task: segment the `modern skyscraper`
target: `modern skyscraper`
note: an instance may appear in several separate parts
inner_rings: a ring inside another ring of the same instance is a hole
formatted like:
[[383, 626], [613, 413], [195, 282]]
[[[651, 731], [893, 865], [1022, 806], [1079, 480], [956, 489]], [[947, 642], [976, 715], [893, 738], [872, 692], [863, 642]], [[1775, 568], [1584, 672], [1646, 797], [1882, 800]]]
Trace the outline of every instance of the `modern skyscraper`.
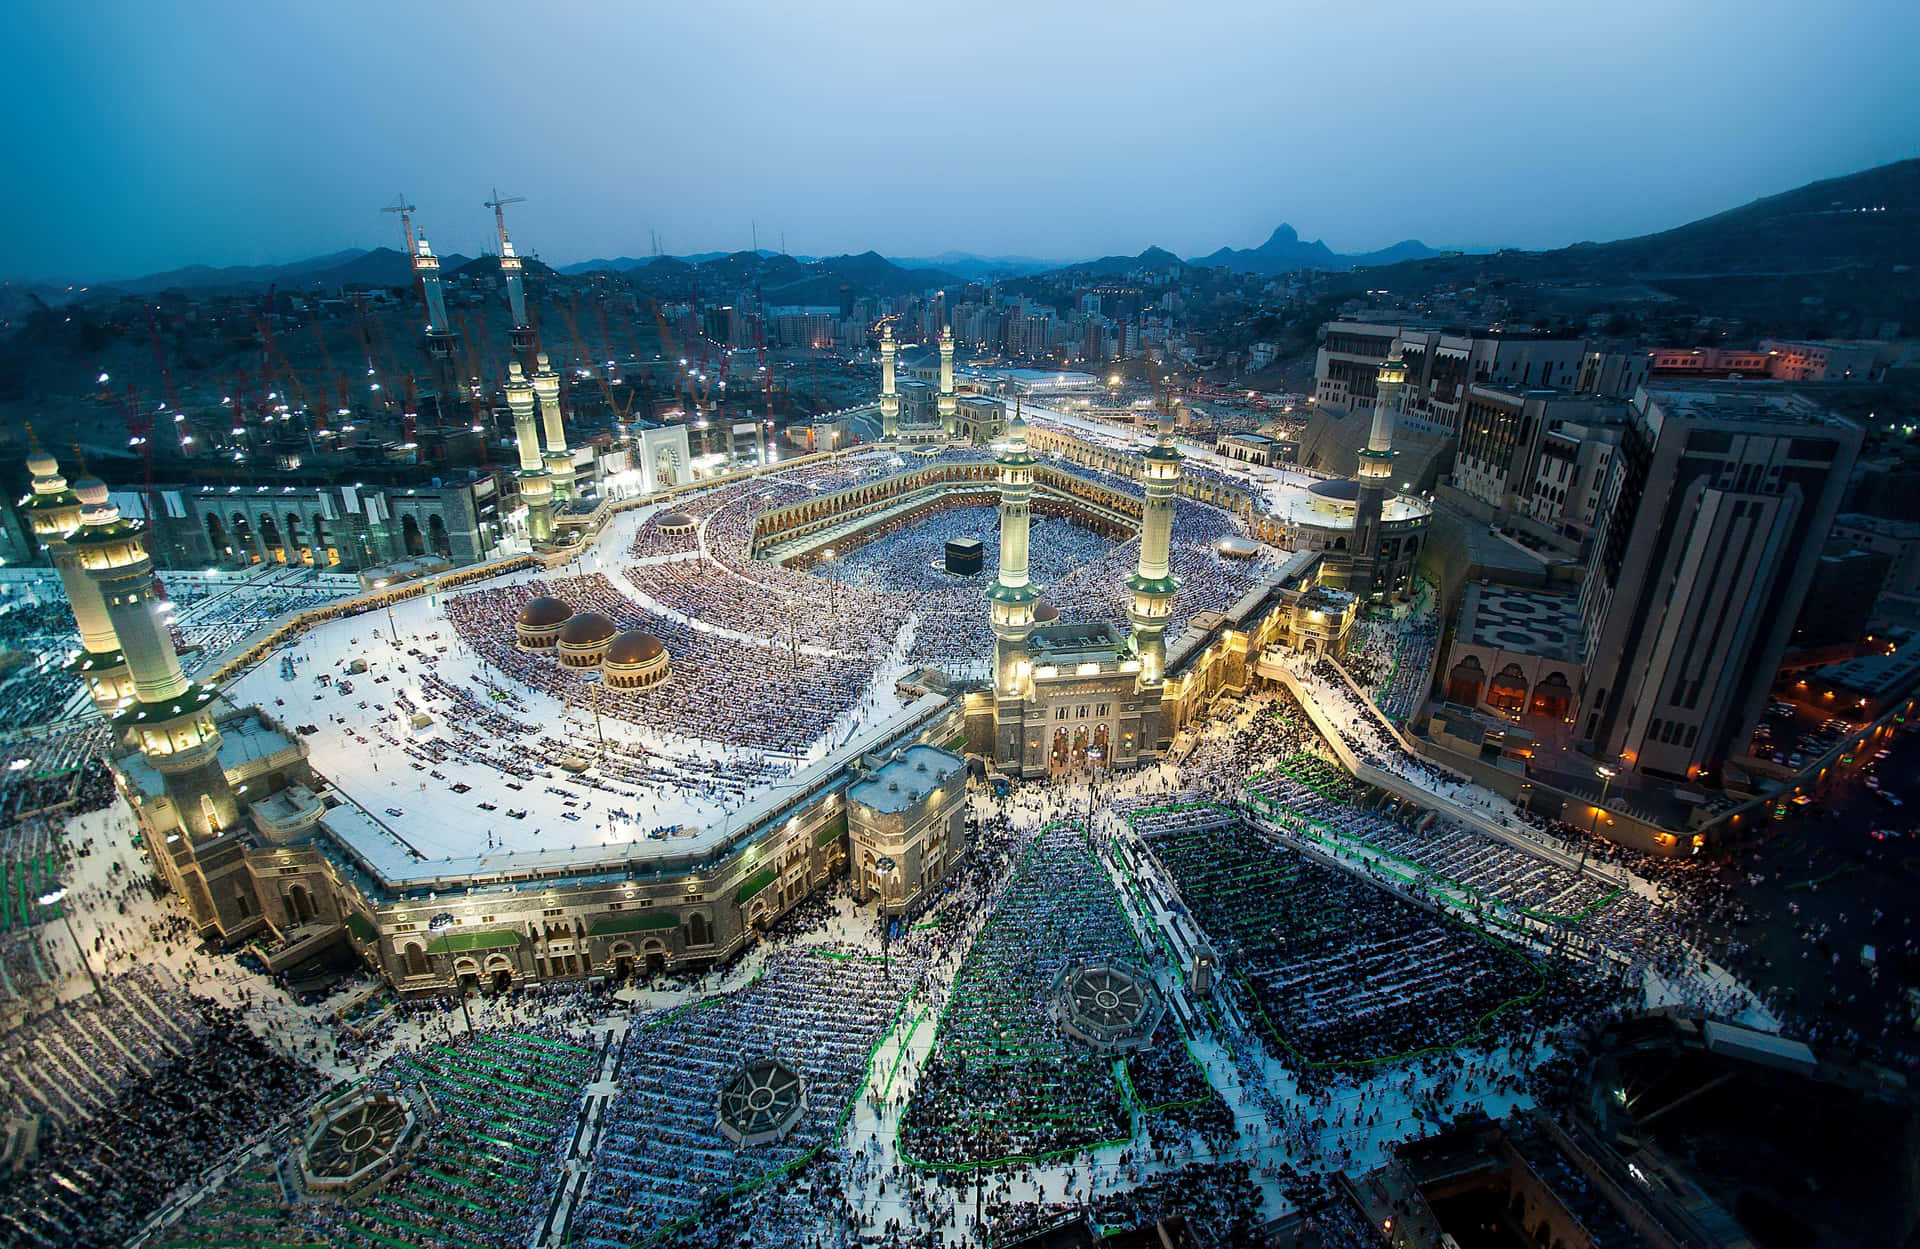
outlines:
[[1603, 526], [1581, 600], [1587, 654], [1578, 732], [1597, 757], [1662, 777], [1679, 778], [1710, 770], [1747, 747], [1802, 606], [1861, 444], [1861, 430], [1806, 398], [1773, 394], [1739, 383], [1700, 389], [1641, 389], [1634, 399], [1609, 483]]

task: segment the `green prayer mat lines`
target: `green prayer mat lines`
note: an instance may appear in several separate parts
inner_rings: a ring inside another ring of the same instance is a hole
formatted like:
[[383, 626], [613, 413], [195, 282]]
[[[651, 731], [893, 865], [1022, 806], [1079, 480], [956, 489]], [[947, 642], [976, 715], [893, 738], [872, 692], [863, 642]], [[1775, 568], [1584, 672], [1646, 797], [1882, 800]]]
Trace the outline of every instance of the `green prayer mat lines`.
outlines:
[[[661, 1242], [692, 1224], [711, 1197], [757, 1190], [799, 1170], [842, 1139], [855, 1104], [875, 1078], [875, 1057], [885, 1037], [899, 1027], [921, 966], [917, 960], [880, 958], [849, 948], [803, 947], [772, 952], [749, 984], [648, 1018], [631, 1030], [616, 1077], [621, 1091], [607, 1109], [608, 1130], [597, 1147], [593, 1174], [570, 1219], [572, 1243], [604, 1249]], [[805, 1081], [806, 1105], [798, 1120], [777, 1140], [742, 1146], [722, 1134], [716, 1119], [720, 1090], [742, 1063], [766, 1059], [779, 1063]]]
[[535, 1195], [561, 1135], [570, 1129], [581, 1104], [583, 1088], [598, 1074], [599, 1052], [530, 1030], [471, 1033], [395, 1057], [372, 1075], [367, 1083], [411, 1096], [423, 1089], [440, 1113], [427, 1122], [421, 1143], [380, 1190], [356, 1202], [282, 1204], [272, 1166], [263, 1164], [239, 1176], [188, 1214], [164, 1242], [181, 1247], [267, 1249], [283, 1244], [342, 1246], [374, 1244], [421, 1249], [452, 1244], [500, 1249], [527, 1244], [540, 1213]]
[[[1213, 1092], [1170, 1024], [1163, 1021], [1154, 1057], [1128, 1056], [1124, 1070], [1112, 1058], [1066, 1036], [1046, 1010], [1055, 979], [1064, 967], [1097, 958], [1141, 959], [1142, 952], [1132, 924], [1085, 827], [1058, 822], [1043, 829], [1026, 845], [1003, 896], [966, 955], [935, 1029], [933, 1047], [901, 1119], [899, 1154], [916, 1167], [933, 1170], [961, 1170], [1047, 1160], [1133, 1140], [1136, 1112], [1146, 1113], [1128, 1090], [1125, 1073], [1146, 1072], [1157, 1102], [1161, 1088], [1178, 1088], [1180, 1102]], [[1161, 1065], [1187, 1063], [1180, 1077]]]
[[[1363, 837], [1294, 811], [1295, 817], [1310, 822], [1319, 841], [1362, 847], [1403, 880], [1426, 880], [1477, 899], [1481, 905], [1505, 909], [1550, 924], [1569, 927], [1581, 924], [1627, 898], [1624, 888], [1570, 873], [1537, 860], [1531, 867], [1532, 877], [1524, 896], [1514, 896], [1511, 890], [1496, 892], [1471, 875], [1487, 871], [1487, 858], [1506, 859], [1524, 852], [1468, 834], [1491, 849], [1457, 866], [1463, 870], [1450, 871], [1430, 839], [1412, 835], [1385, 820], [1379, 829], [1393, 839]], [[1247, 794], [1250, 802], [1274, 802], [1275, 796], [1270, 787], [1263, 792], [1262, 781], [1284, 776], [1335, 802], [1354, 807], [1368, 789], [1336, 766], [1315, 756], [1300, 755], [1281, 763], [1274, 774], [1258, 773], [1248, 779]]]
[[[1233, 967], [1229, 980], [1280, 1053], [1300, 1069], [1325, 1070], [1389, 1065], [1479, 1039], [1490, 1020], [1541, 995], [1547, 971], [1519, 951], [1408, 904], [1369, 882], [1274, 846], [1239, 822], [1208, 828], [1161, 827], [1172, 809], [1134, 812], [1133, 825], [1173, 880], [1198, 924]], [[1464, 1026], [1445, 1027], [1447, 1017]]]

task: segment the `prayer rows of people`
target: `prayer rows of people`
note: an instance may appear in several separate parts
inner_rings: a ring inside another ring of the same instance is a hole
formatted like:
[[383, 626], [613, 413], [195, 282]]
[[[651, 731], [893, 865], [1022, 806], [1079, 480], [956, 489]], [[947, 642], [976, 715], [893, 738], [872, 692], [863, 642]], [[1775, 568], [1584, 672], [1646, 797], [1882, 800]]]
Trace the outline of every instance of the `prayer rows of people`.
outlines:
[[[186, 1015], [167, 1022], [173, 1032], [140, 1082], [102, 1101], [84, 1121], [43, 1130], [34, 1167], [0, 1192], [0, 1242], [35, 1249], [100, 1249], [125, 1243], [181, 1186], [195, 1178], [208, 1163], [251, 1139], [325, 1089], [327, 1081], [311, 1068], [284, 1057], [248, 1029], [235, 1009], [191, 998]], [[88, 1045], [83, 1061], [113, 1062], [105, 1047], [123, 1044], [122, 1038], [68, 1036], [58, 1043]]]
[[1278, 1056], [1316, 1079], [1318, 1069], [1376, 1062], [1457, 1042], [1474, 1033], [1489, 1012], [1544, 989], [1544, 976], [1513, 951], [1444, 922], [1354, 875], [1322, 866], [1236, 822], [1225, 827], [1157, 832], [1146, 841], [1199, 923], [1254, 998], [1249, 1015], [1266, 1025]]
[[[738, 1185], [766, 1176], [820, 1145], [832, 1145], [848, 1106], [866, 1076], [867, 1060], [925, 966], [906, 956], [883, 960], [852, 947], [802, 946], [772, 953], [756, 982], [743, 990], [649, 1019], [638, 1019], [628, 1034], [616, 1076], [621, 1091], [607, 1110], [608, 1132], [600, 1141], [589, 1189], [573, 1213], [568, 1230], [573, 1242], [597, 1246], [629, 1245], [680, 1219], [699, 1219], [706, 1203]], [[805, 1081], [804, 1111], [791, 1132], [778, 1142], [740, 1149], [716, 1129], [715, 1114], [720, 1090], [743, 1061], [766, 1058], [781, 1063]]]
[[16, 603], [0, 613], [0, 655], [17, 651], [26, 661], [9, 666], [0, 677], [0, 697], [9, 709], [9, 722], [17, 725], [36, 724], [58, 717], [82, 685], [78, 678], [65, 673], [65, 659], [80, 646], [80, 638], [71, 612], [62, 597], [52, 597], [45, 601]]
[[1341, 663], [1387, 718], [1401, 724], [1419, 710], [1430, 686], [1432, 661], [1439, 634], [1438, 622], [1424, 617], [1408, 622], [1396, 622], [1369, 615], [1357, 620]]
[[919, 1078], [900, 1124], [904, 1154], [922, 1163], [978, 1162], [1079, 1149], [1132, 1134], [1126, 1097], [1114, 1077], [1111, 1057], [1067, 1036], [1049, 1012], [1056, 978], [1070, 966], [1092, 959], [1141, 958], [1138, 942], [1084, 824], [1061, 821], [1045, 829], [1023, 849], [1014, 877], [969, 949], [945, 1003], [933, 1054]]
[[[299, 581], [245, 582], [218, 594], [211, 600], [177, 612], [174, 622], [174, 635], [181, 652], [183, 670], [192, 677], [251, 633], [284, 614], [314, 607], [340, 597], [344, 589], [336, 583], [306, 581], [303, 574], [288, 574], [303, 576]], [[185, 606], [176, 598], [176, 609]]]
[[108, 726], [91, 717], [60, 728], [48, 727], [12, 737], [0, 745], [0, 830], [34, 812], [58, 810], [64, 814], [79, 814], [99, 809], [113, 798], [113, 781], [100, 756], [108, 736]]
[[[326, 1243], [375, 1249], [397, 1243], [466, 1245], [500, 1249], [528, 1244], [563, 1175], [566, 1152], [581, 1111], [582, 1089], [596, 1074], [601, 1058], [574, 1011], [561, 1010], [529, 1021], [510, 1011], [503, 1027], [464, 1031], [459, 1012], [439, 1002], [424, 1005], [427, 1016], [449, 1023], [375, 1067], [361, 1087], [408, 1099], [418, 1123], [399, 1171], [372, 1195], [348, 1199], [319, 1197], [288, 1206], [279, 1183], [257, 1173], [245, 1173], [193, 1207], [164, 1237], [172, 1245], [231, 1245], [241, 1233], [262, 1244]], [[284, 1152], [297, 1152], [299, 1141], [289, 1136], [280, 1143]]]
[[[513, 679], [581, 708], [597, 702], [600, 712], [682, 740], [725, 743], [758, 751], [801, 755], [861, 697], [864, 671], [855, 661], [756, 645], [708, 633], [647, 610], [617, 590], [603, 574], [587, 574], [546, 582], [532, 581], [468, 592], [448, 599], [445, 612], [464, 642], [488, 663]], [[560, 597], [578, 612], [598, 611], [622, 629], [642, 628], [660, 638], [671, 657], [672, 675], [667, 682], [641, 689], [601, 688], [596, 694], [552, 656], [526, 654], [515, 646], [514, 623], [523, 604], [541, 593]]]
[[100, 992], [55, 1008], [0, 1037], [0, 1067], [9, 1073], [0, 1101], [14, 1115], [42, 1115], [61, 1125], [75, 1124], [110, 1108], [123, 1093], [194, 1047], [203, 1032], [188, 992], [159, 964], [105, 979]]

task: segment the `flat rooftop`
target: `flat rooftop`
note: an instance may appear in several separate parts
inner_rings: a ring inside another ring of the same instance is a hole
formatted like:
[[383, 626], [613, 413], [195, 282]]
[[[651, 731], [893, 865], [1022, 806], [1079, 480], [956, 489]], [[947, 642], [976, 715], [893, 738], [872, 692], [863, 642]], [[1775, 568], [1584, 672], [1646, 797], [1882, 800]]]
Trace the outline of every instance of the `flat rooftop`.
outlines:
[[896, 814], [923, 800], [965, 767], [964, 761], [948, 752], [926, 745], [915, 745], [906, 749], [868, 773], [867, 778], [851, 786], [847, 792], [849, 800], [881, 813]]
[[1581, 627], [1577, 600], [1573, 596], [1494, 584], [1467, 586], [1460, 612], [1456, 635], [1477, 645], [1569, 663], [1580, 663]]

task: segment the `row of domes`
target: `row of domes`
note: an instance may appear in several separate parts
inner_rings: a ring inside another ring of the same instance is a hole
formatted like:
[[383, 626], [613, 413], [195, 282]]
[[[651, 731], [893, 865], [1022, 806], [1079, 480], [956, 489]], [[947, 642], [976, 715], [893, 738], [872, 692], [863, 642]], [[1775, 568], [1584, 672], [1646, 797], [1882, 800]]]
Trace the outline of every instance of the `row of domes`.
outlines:
[[575, 612], [565, 601], [549, 596], [534, 597], [523, 606], [515, 623], [516, 640], [523, 649], [539, 651], [556, 650], [563, 664], [570, 667], [604, 666], [610, 669], [660, 669], [663, 677], [667, 656], [664, 643], [653, 634], [639, 629], [621, 631], [614, 621], [598, 611]]

